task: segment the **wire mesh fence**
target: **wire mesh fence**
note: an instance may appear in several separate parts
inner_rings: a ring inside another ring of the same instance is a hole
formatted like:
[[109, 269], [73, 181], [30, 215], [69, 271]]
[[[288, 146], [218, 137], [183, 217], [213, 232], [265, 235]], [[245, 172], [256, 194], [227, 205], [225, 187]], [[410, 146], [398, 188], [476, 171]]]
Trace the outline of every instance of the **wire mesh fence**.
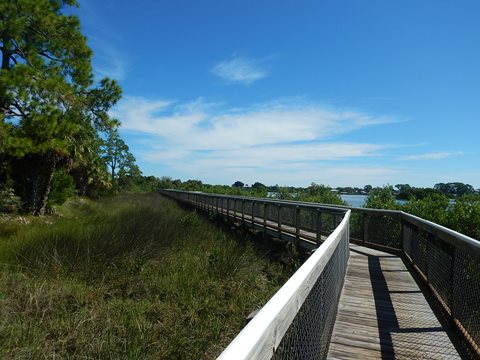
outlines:
[[[370, 247], [376, 247], [388, 252], [392, 251], [402, 256], [413, 265], [414, 271], [419, 274], [461, 339], [464, 349], [473, 357], [480, 358], [480, 242], [463, 235], [411, 215], [398, 211], [351, 208], [349, 235], [352, 240]], [[278, 227], [279, 235], [284, 227], [291, 227], [299, 231], [318, 234], [318, 239], [323, 239], [335, 231], [348, 209], [344, 208], [334, 209], [315, 204], [275, 201], [268, 199], [259, 199], [180, 192], [168, 192], [168, 195], [202, 209], [224, 213], [228, 211], [231, 218], [249, 221], [252, 227]], [[329, 325], [333, 328], [336, 308], [338, 302], [336, 285], [343, 283], [348, 247], [348, 237], [343, 246], [336, 249], [306, 298], [278, 346], [274, 356], [279, 359], [296, 359], [325, 358], [329, 340]]]
[[282, 225], [286, 225], [291, 227], [295, 227], [296, 225], [296, 221], [297, 207], [295, 206], [282, 206], [281, 208], [280, 215], [281, 223]]
[[346, 241], [338, 244], [338, 245], [318, 279], [315, 283], [311, 290], [280, 343], [273, 356], [273, 359], [292, 360], [324, 359], [327, 355], [335, 321], [338, 305], [338, 300], [343, 286], [348, 258], [348, 242]]
[[479, 358], [480, 332], [480, 245], [475, 248], [474, 243], [469, 250], [459, 238], [447, 237], [446, 233], [429, 231], [409, 222], [403, 222], [403, 243], [404, 251], [433, 294], [439, 305], [456, 329], [460, 336], [464, 350], [473, 357]]

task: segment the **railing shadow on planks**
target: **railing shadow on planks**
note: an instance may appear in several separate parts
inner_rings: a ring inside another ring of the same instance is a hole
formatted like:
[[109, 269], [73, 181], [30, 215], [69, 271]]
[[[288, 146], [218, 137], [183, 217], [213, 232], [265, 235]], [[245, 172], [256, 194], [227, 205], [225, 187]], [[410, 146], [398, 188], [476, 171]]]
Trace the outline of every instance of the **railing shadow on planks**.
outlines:
[[218, 359], [281, 359], [286, 358], [317, 359], [326, 357], [343, 284], [349, 255], [349, 242], [395, 254], [401, 256], [435, 301], [437, 307], [459, 337], [467, 353], [473, 358], [480, 358], [480, 242], [467, 236], [421, 218], [399, 211], [358, 208], [278, 200], [170, 190], [160, 190], [162, 194], [191, 205], [201, 210], [219, 214], [229, 221], [236, 222], [310, 250], [317, 249], [313, 254], [270, 300], [222, 353]]

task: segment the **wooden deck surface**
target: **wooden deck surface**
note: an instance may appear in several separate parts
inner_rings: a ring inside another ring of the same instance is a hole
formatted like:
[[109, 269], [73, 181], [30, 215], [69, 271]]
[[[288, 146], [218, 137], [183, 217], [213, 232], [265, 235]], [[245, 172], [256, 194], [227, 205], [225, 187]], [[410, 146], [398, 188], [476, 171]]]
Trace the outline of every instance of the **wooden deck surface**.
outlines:
[[399, 257], [379, 251], [351, 244], [351, 250], [345, 283], [340, 299], [339, 306], [328, 355], [328, 359], [460, 359], [446, 332], [437, 319], [418, 286]]

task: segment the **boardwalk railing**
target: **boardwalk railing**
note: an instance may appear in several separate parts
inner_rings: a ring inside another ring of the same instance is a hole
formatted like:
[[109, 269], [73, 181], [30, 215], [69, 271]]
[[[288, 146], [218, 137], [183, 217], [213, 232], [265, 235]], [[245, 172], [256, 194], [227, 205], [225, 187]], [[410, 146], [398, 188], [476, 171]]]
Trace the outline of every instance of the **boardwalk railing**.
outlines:
[[[329, 340], [335, 317], [339, 293], [335, 283], [343, 284], [347, 255], [331, 249], [343, 249], [343, 236], [349, 236], [351, 242], [402, 256], [433, 298], [447, 320], [459, 336], [465, 348], [473, 357], [480, 358], [480, 242], [467, 236], [421, 218], [399, 211], [345, 207], [296, 202], [167, 190], [162, 193], [202, 209], [218, 213], [230, 220], [240, 222], [253, 228], [295, 243], [308, 249], [313, 249], [324, 243], [305, 264], [314, 268], [312, 262], [327, 263], [320, 271], [318, 280], [304, 296], [306, 305], [311, 294], [320, 293], [321, 297], [315, 302], [328, 308], [313, 315], [308, 315], [304, 321], [312, 323], [297, 325], [296, 319], [290, 328], [308, 337], [310, 332], [302, 332], [306, 326], [313, 326], [317, 323], [321, 332], [325, 331]], [[266, 345], [282, 359], [284, 352], [283, 344], [288, 344], [287, 349], [295, 349], [300, 355], [306, 349], [302, 339], [288, 330], [285, 336], [276, 335], [274, 343], [267, 335]], [[318, 341], [319, 349], [315, 349], [315, 355], [324, 354], [324, 342]], [[297, 308], [302, 314], [301, 303]], [[299, 280], [299, 274], [291, 278]], [[234, 345], [236, 339], [226, 351]], [[256, 320], [254, 324], [261, 325]]]
[[466, 350], [473, 356], [480, 359], [480, 242], [474, 239], [434, 223], [401, 211], [394, 211], [358, 208], [350, 208], [352, 212], [352, 218], [350, 224], [350, 241], [365, 246], [375, 248], [400, 255], [410, 264], [412, 269], [418, 276], [435, 300], [437, 305], [461, 339]]
[[160, 190], [161, 193], [177, 200], [191, 205], [201, 210], [221, 215], [229, 221], [236, 221], [254, 229], [263, 231], [265, 234], [274, 236], [284, 240], [291, 241], [308, 250], [316, 249], [327, 236], [332, 233], [341, 221], [348, 209], [318, 204], [245, 197], [173, 190]]
[[[162, 190], [163, 194], [195, 206], [200, 209], [217, 213], [279, 237], [295, 242], [300, 246], [318, 248], [270, 300], [222, 353], [218, 359], [269, 359], [273, 356], [277, 359], [290, 359], [294, 358], [315, 359], [326, 357], [335, 321], [339, 299], [344, 282], [349, 253], [349, 224], [350, 210], [332, 208], [325, 206], [218, 195]], [[319, 248], [317, 242], [322, 242]], [[328, 231], [329, 237], [324, 236]]]

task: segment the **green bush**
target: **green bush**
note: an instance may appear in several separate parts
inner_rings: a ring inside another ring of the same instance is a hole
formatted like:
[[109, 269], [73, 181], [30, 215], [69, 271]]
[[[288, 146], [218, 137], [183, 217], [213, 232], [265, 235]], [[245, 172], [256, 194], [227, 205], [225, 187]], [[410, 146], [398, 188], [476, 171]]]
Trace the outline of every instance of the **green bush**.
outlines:
[[200, 224], [200, 220], [198, 214], [195, 212], [197, 211], [192, 211], [192, 212], [184, 216], [181, 220], [181, 222], [184, 226], [191, 227], [199, 226]]
[[411, 214], [418, 216], [422, 218], [439, 224], [446, 225], [447, 221], [448, 210], [449, 204], [449, 200], [446, 195], [440, 194], [431, 194], [420, 200], [413, 197], [411, 197], [408, 202], [404, 205], [402, 210]]
[[338, 192], [333, 192], [331, 187], [320, 184], [312, 183], [306, 190], [305, 192], [299, 195], [298, 200], [302, 201], [319, 203], [324, 204], [347, 205], [342, 199]]
[[480, 239], [480, 196], [466, 195], [457, 199], [455, 203], [449, 209], [446, 222], [447, 226], [453, 229], [476, 239]]
[[49, 197], [49, 205], [60, 205], [64, 203], [67, 199], [72, 197], [76, 195], [75, 181], [74, 181], [73, 177], [66, 172], [62, 169], [55, 172], [52, 180], [50, 196]]
[[15, 213], [19, 211], [21, 206], [21, 201], [19, 197], [15, 195], [14, 189], [10, 188], [0, 188], [0, 212], [11, 213]]
[[369, 194], [366, 202], [364, 208], [388, 209], [395, 210], [399, 208], [399, 206], [396, 202], [396, 200], [393, 194], [393, 190], [392, 186], [387, 185], [382, 188], [375, 188], [371, 190]]

